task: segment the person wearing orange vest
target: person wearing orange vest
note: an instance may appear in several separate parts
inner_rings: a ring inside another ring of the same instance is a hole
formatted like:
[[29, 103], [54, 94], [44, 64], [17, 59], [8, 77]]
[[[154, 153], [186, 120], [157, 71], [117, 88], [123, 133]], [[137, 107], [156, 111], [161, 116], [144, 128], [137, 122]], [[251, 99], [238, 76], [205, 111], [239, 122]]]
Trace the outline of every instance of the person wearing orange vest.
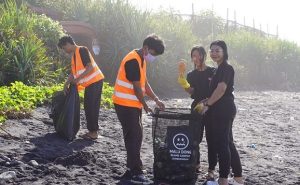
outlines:
[[84, 90], [84, 108], [86, 117], [88, 133], [84, 134], [82, 137], [86, 139], [98, 139], [98, 132], [99, 128], [98, 121], [100, 106], [103, 82], [104, 76], [96, 63], [93, 58], [87, 47], [81, 46], [76, 45], [76, 44], [71, 36], [65, 36], [59, 39], [58, 46], [62, 49], [68, 54], [72, 54], [71, 65], [71, 73], [65, 83], [64, 88], [64, 92], [67, 93], [69, 88], [69, 84], [76, 84], [79, 91]]
[[144, 40], [142, 48], [133, 50], [126, 55], [121, 62], [114, 88], [113, 101], [118, 118], [122, 126], [125, 145], [127, 153], [127, 165], [126, 163], [127, 170], [121, 177], [121, 179], [129, 180], [133, 183], [145, 184], [149, 184], [152, 182], [146, 178], [142, 171], [143, 165], [141, 160], [140, 153], [143, 135], [143, 130], [141, 121], [142, 109], [143, 109], [148, 113], [153, 111], [149, 108], [144, 98], [147, 94], [156, 104], [160, 109], [164, 110], [164, 104], [153, 91], [147, 79], [146, 73], [147, 63], [153, 62], [157, 56], [163, 54], [165, 46], [162, 40], [157, 35], [150, 35]]

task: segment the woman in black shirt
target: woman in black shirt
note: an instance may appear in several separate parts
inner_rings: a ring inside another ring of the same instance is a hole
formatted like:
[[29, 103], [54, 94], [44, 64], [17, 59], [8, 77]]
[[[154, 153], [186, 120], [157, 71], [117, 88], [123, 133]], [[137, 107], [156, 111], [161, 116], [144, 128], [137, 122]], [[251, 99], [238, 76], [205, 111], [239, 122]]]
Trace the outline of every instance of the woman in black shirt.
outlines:
[[[195, 69], [191, 71], [187, 74], [187, 80], [183, 76], [179, 76], [178, 82], [181, 84], [183, 80], [184, 82], [181, 86], [190, 94], [192, 99], [194, 99], [191, 106], [192, 114], [196, 105], [200, 102], [209, 97], [209, 87], [210, 81], [214, 73], [215, 68], [207, 66], [205, 63], [206, 57], [207, 55], [205, 49], [201, 46], [194, 46], [191, 51], [191, 57], [195, 67]], [[217, 161], [216, 154], [213, 149], [212, 132], [211, 126], [209, 118], [209, 113], [204, 115], [204, 116], [201, 122], [198, 122], [194, 124], [197, 128], [197, 132], [200, 133], [198, 140], [199, 145], [202, 141], [204, 128], [205, 126], [206, 137], [208, 149], [208, 156], [209, 166], [208, 173], [206, 177], [208, 179], [214, 179], [214, 171]], [[200, 166], [200, 153], [198, 153], [197, 160], [199, 168]]]
[[[236, 107], [234, 101], [233, 89], [234, 81], [234, 70], [232, 66], [227, 63], [228, 57], [227, 47], [225, 41], [218, 40], [211, 43], [210, 48], [210, 55], [213, 61], [217, 63], [218, 67], [211, 81], [209, 92], [209, 96], [208, 100], [204, 104], [205, 106], [204, 111], [209, 109], [212, 119], [213, 134], [215, 142], [215, 148], [218, 155], [219, 167], [219, 185], [228, 185], [228, 181], [230, 181], [230, 184], [239, 185], [243, 185], [242, 170], [239, 154], [233, 142], [232, 127], [233, 121], [235, 117], [236, 113]], [[230, 172], [230, 167], [231, 165], [234, 176], [234, 179], [227, 179]]]

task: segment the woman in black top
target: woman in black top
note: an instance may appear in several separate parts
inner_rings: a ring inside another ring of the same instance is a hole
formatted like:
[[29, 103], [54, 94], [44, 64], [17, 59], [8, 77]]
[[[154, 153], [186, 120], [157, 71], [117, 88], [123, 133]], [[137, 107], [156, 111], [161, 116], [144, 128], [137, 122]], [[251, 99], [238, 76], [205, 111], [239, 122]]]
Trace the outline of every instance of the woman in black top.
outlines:
[[[227, 63], [228, 57], [227, 47], [225, 41], [218, 40], [211, 43], [210, 48], [210, 55], [213, 61], [217, 63], [218, 67], [211, 81], [209, 92], [209, 96], [208, 100], [204, 104], [204, 112], [209, 109], [212, 119], [211, 123], [213, 128], [215, 148], [218, 156], [219, 166], [219, 185], [228, 185], [228, 181], [230, 181], [230, 184], [239, 185], [243, 185], [242, 170], [239, 154], [233, 142], [232, 127], [233, 121], [235, 117], [236, 113], [236, 107], [234, 101], [234, 97], [233, 93], [234, 89], [234, 70], [232, 66]], [[227, 179], [230, 172], [230, 167], [231, 165], [234, 176], [234, 179]]]
[[[191, 106], [192, 114], [196, 105], [200, 102], [209, 97], [209, 87], [210, 81], [214, 73], [215, 68], [207, 66], [205, 63], [206, 57], [207, 55], [205, 49], [201, 46], [194, 46], [191, 51], [191, 57], [195, 67], [195, 69], [191, 71], [187, 74], [187, 79], [185, 80], [183, 76], [179, 77], [178, 82], [181, 84], [184, 80], [182, 87], [190, 94], [192, 99], [194, 99]], [[217, 163], [216, 154], [214, 154], [213, 147], [211, 125], [209, 119], [209, 113], [204, 115], [204, 116], [202, 121], [194, 124], [197, 127], [196, 132], [200, 133], [198, 140], [199, 145], [202, 142], [204, 127], [205, 126], [206, 137], [208, 149], [208, 156], [209, 166], [208, 173], [206, 177], [210, 179], [214, 178], [214, 170]], [[198, 153], [197, 160], [199, 168], [200, 166], [200, 153]], [[215, 159], [212, 158], [215, 157]]]

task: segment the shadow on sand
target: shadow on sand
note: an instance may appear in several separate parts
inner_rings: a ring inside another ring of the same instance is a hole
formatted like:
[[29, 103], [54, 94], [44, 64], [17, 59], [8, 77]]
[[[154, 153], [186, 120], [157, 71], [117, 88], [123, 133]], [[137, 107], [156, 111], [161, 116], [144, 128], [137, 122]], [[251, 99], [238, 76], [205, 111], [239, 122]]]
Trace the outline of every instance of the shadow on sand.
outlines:
[[30, 139], [30, 143], [31, 143], [35, 145], [36, 146], [25, 153], [22, 160], [25, 161], [35, 160], [39, 163], [43, 163], [45, 164], [50, 162], [54, 162], [58, 159], [61, 159], [70, 156], [74, 155], [74, 151], [76, 153], [81, 151], [82, 150], [86, 147], [93, 145], [96, 142], [94, 141], [82, 139], [76, 139], [72, 141], [68, 141], [59, 136], [57, 133], [48, 133], [43, 136]]

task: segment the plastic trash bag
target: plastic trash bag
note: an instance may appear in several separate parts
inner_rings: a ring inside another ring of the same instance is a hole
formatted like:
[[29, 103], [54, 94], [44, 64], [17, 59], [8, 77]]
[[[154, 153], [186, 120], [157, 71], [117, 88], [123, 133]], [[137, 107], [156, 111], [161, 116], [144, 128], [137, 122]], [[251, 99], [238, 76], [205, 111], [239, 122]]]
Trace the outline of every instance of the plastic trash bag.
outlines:
[[197, 121], [191, 121], [194, 120], [201, 119], [201, 117], [190, 114], [190, 109], [167, 109], [164, 111], [160, 111], [156, 110], [155, 114], [153, 114], [152, 123], [152, 129], [154, 161], [153, 168], [154, 175], [154, 179], [156, 183], [165, 182], [163, 183], [180, 184], [187, 184], [196, 180], [197, 177], [196, 172], [198, 149], [199, 150], [197, 137], [201, 130], [196, 129], [194, 124]]
[[63, 137], [69, 140], [73, 140], [76, 136], [77, 132], [79, 131], [80, 125], [80, 101], [78, 93], [76, 86], [72, 85], [71, 84], [69, 91], [69, 93], [65, 96], [63, 92], [61, 91], [55, 93], [52, 99], [52, 112], [50, 116], [53, 120], [54, 126], [57, 133]]

